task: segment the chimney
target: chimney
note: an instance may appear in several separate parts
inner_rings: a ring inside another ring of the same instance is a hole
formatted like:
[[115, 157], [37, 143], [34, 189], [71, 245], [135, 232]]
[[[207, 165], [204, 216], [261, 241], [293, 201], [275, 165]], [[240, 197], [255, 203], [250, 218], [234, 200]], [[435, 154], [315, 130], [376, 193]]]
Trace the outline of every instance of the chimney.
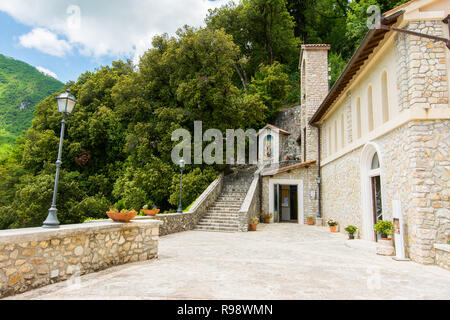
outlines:
[[303, 44], [301, 48], [299, 67], [301, 74], [301, 124], [300, 124], [302, 135], [302, 161], [318, 160], [317, 139], [317, 128], [311, 127], [308, 123], [327, 95], [329, 91], [329, 77], [328, 54], [331, 46], [326, 44]]

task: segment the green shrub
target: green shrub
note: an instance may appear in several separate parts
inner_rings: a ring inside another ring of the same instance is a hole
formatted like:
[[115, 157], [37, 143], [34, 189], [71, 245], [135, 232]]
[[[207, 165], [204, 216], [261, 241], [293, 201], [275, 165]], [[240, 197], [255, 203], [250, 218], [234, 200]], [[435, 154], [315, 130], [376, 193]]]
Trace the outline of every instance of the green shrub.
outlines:
[[[200, 168], [196, 168], [192, 171], [183, 176], [182, 204], [184, 207], [194, 202], [203, 192], [217, 177], [217, 172], [213, 168], [207, 167], [202, 172]], [[178, 207], [179, 201], [180, 183], [180, 179], [179, 174], [174, 176], [172, 180], [172, 184], [170, 188], [171, 193], [169, 202], [175, 207]]]
[[393, 226], [393, 224], [391, 221], [387, 221], [379, 220], [374, 226], [374, 231], [381, 233], [383, 236], [384, 234], [388, 236], [391, 235]]
[[345, 230], [347, 232], [351, 235], [352, 235], [356, 232], [358, 228], [356, 226], [350, 225], [346, 227]]

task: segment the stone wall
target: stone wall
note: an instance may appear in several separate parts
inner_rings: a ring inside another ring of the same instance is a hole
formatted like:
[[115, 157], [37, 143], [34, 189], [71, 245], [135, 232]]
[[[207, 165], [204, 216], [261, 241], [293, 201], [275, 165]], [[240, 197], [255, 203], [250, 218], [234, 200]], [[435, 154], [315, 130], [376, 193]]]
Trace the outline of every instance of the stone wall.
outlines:
[[[397, 34], [396, 39], [396, 45], [398, 61], [397, 68], [399, 105], [400, 111], [406, 109], [417, 107], [438, 108], [448, 108], [449, 97], [448, 76], [448, 68], [446, 60], [446, 52], [448, 50], [443, 42], [435, 41], [430, 39], [402, 34]], [[437, 36], [444, 37], [443, 28], [449, 27], [441, 21], [414, 21], [407, 25], [406, 29], [413, 31]]]
[[281, 142], [280, 149], [280, 161], [284, 161], [288, 157], [292, 160], [301, 160], [301, 150], [300, 146], [297, 141], [301, 137], [300, 120], [300, 106], [296, 106], [279, 112], [272, 124], [276, 126], [291, 133], [291, 134], [283, 138]]
[[[450, 134], [449, 130], [450, 120], [442, 120], [424, 121], [412, 121], [374, 140], [373, 143], [378, 147], [381, 164], [381, 172], [383, 219], [392, 221], [392, 200], [401, 200], [406, 227], [406, 245], [407, 255], [414, 261], [426, 264], [434, 264], [436, 259], [433, 247], [434, 243], [445, 243], [450, 230], [449, 197], [449, 148]], [[357, 226], [361, 237], [365, 236], [362, 224], [363, 218], [361, 199], [361, 147], [333, 161], [322, 166], [322, 201], [323, 215], [324, 219], [335, 218], [340, 224], [342, 233], [344, 227], [351, 224]]]
[[160, 228], [160, 235], [162, 236], [185, 231], [193, 230], [205, 214], [207, 210], [217, 199], [222, 191], [224, 174], [220, 174], [218, 178], [210, 184], [210, 185], [195, 202], [191, 207], [189, 211], [181, 213], [160, 214], [153, 217], [137, 217], [138, 220], [158, 220], [163, 222]]
[[260, 180], [261, 181], [260, 175], [260, 171], [258, 171], [254, 174], [254, 178], [248, 190], [247, 194], [239, 211], [239, 231], [244, 232], [248, 231], [249, 225], [249, 220], [254, 217], [259, 218], [261, 213]]
[[65, 225], [58, 229], [32, 228], [0, 231], [0, 297], [21, 293], [29, 290], [89, 273], [98, 271], [116, 265], [153, 259], [158, 257], [159, 221], [135, 221], [130, 223], [99, 222], [75, 225]]
[[318, 188], [316, 180], [318, 170], [316, 165], [311, 165], [313, 166], [298, 168], [287, 172], [283, 172], [272, 176], [262, 176], [262, 203], [261, 208], [263, 213], [269, 213], [269, 185], [270, 179], [290, 179], [303, 180], [303, 194], [304, 216], [312, 216], [316, 217], [318, 213], [318, 199], [311, 199], [310, 194], [313, 189], [317, 193]]
[[436, 265], [437, 265], [448, 270], [450, 270], [450, 245], [448, 244], [437, 244], [433, 247], [435, 248], [436, 257], [435, 261]]

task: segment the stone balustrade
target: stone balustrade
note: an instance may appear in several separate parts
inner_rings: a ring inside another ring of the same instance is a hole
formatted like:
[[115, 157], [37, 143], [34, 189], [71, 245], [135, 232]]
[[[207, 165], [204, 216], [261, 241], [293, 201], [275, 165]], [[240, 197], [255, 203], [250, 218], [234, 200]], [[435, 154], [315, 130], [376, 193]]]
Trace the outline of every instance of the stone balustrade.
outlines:
[[70, 279], [89, 273], [98, 271], [116, 265], [153, 259], [158, 257], [158, 246], [160, 221], [148, 220], [144, 221], [133, 221], [129, 223], [118, 223], [107, 221], [73, 225], [65, 225], [57, 229], [31, 228], [0, 231], [0, 297], [3, 297], [23, 292], [57, 282]]

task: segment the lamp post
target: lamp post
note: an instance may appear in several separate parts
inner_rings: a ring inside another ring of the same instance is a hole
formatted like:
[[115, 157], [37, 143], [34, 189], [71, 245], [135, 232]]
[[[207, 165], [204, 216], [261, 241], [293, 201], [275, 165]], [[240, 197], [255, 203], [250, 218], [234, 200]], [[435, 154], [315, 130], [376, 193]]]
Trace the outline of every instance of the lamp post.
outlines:
[[72, 113], [77, 103], [78, 103], [73, 95], [71, 95], [69, 90], [65, 90], [67, 91], [59, 95], [56, 99], [58, 107], [58, 111], [63, 114], [63, 118], [61, 122], [61, 129], [59, 146], [58, 157], [56, 163], [56, 172], [54, 188], [52, 202], [47, 218], [44, 222], [42, 228], [59, 228], [59, 222], [57, 218], [57, 213], [56, 202], [59, 177], [60, 168], [62, 164], [61, 158], [64, 133], [66, 120], [66, 116]]
[[183, 158], [181, 158], [179, 164], [181, 170], [180, 187], [180, 194], [179, 207], [177, 213], [181, 213], [183, 212], [182, 205], [182, 188], [183, 174], [183, 170], [185, 166], [185, 162]]

